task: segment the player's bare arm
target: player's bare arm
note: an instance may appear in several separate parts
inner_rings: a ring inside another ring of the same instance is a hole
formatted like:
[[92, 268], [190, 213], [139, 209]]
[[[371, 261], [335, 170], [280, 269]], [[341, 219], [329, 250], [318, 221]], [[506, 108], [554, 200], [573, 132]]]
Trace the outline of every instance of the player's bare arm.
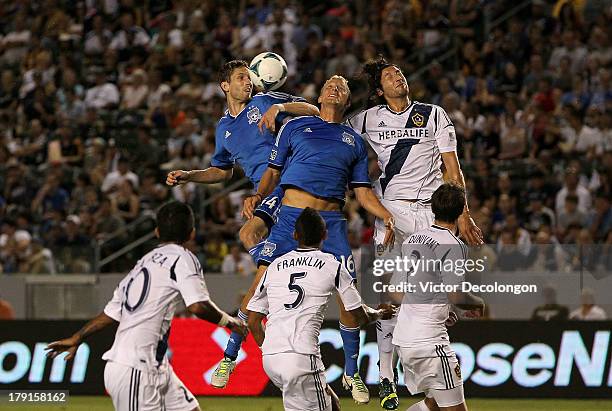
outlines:
[[381, 203], [374, 193], [371, 188], [365, 187], [358, 187], [354, 189], [357, 201], [370, 213], [383, 220], [386, 228], [386, 232], [383, 244], [385, 246], [393, 247], [395, 241], [394, 220], [392, 215]]
[[391, 306], [387, 306], [383, 308], [379, 309], [375, 309], [364, 304], [362, 306], [356, 309], [347, 312], [356, 319], [360, 326], [364, 326], [371, 323], [381, 319], [391, 319], [396, 312], [395, 308]]
[[244, 202], [242, 214], [245, 218], [250, 219], [252, 218], [255, 209], [265, 197], [269, 195], [279, 183], [281, 174], [279, 170], [269, 167], [264, 173], [258, 187], [257, 193], [246, 198]]
[[205, 184], [210, 184], [222, 182], [230, 179], [233, 174], [233, 168], [226, 169], [215, 167], [210, 167], [203, 170], [193, 170], [189, 171], [179, 170], [175, 170], [168, 173], [166, 181], [167, 185], [172, 186], [184, 184], [190, 182]]
[[[466, 198], [464, 210], [458, 221], [458, 225], [461, 236], [471, 245], [479, 245], [483, 244], [483, 236], [481, 231], [475, 223], [470, 214]], [[459, 164], [456, 151], [441, 153], [443, 162], [447, 172], [448, 180], [464, 188], [465, 190], [465, 180]]]
[[47, 350], [48, 348], [47, 357], [54, 358], [64, 352], [69, 352], [65, 359], [67, 361], [72, 360], [79, 346], [87, 337], [109, 326], [117, 323], [118, 322], [103, 312], [91, 320], [71, 337], [53, 342], [47, 345]]
[[187, 307], [188, 311], [201, 319], [214, 324], [218, 324], [219, 326], [228, 328], [229, 330], [238, 332], [244, 336], [246, 336], [247, 332], [246, 326], [238, 319], [230, 316], [226, 313], [218, 308], [212, 301], [202, 301], [192, 304]]
[[471, 317], [478, 317], [484, 315], [485, 304], [483, 299], [471, 293], [467, 292], [453, 292], [448, 294], [449, 302], [454, 305], [458, 308], [464, 310], [470, 311], [472, 313], [465, 313]]
[[276, 118], [280, 112], [285, 112], [293, 116], [302, 116], [319, 115], [320, 113], [318, 108], [311, 104], [304, 102], [287, 102], [289, 103], [277, 104], [272, 105], [264, 114], [258, 124], [259, 129], [262, 133], [264, 128], [266, 128], [272, 132], [276, 132]]
[[248, 322], [248, 328], [251, 333], [256, 341], [257, 345], [261, 347], [264, 341], [265, 337], [265, 331], [263, 323], [263, 319], [265, 318], [265, 315], [259, 312], [249, 311]]

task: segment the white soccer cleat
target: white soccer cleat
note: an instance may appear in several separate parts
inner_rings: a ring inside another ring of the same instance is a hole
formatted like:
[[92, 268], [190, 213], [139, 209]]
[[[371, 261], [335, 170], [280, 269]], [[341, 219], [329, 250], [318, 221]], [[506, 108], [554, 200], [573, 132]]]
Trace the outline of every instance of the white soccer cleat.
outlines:
[[343, 374], [342, 384], [345, 389], [351, 391], [352, 396], [357, 404], [367, 404], [370, 400], [370, 395], [368, 390], [366, 386], [361, 378], [358, 373], [355, 373], [353, 377]]
[[226, 357], [224, 357], [217, 367], [212, 375], [211, 381], [211, 385], [216, 388], [224, 388], [227, 384], [229, 380], [231, 374], [236, 366], [236, 362]]

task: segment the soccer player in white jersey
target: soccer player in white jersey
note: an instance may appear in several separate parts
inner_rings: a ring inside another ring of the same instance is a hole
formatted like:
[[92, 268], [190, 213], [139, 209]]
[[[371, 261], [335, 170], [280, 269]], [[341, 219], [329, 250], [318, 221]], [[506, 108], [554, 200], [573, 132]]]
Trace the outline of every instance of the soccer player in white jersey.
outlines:
[[105, 387], [112, 399], [115, 409], [119, 411], [200, 410], [197, 400], [182, 383], [174, 373], [166, 355], [171, 322], [178, 304], [183, 300], [189, 312], [202, 319], [245, 335], [247, 330], [242, 321], [220, 310], [211, 300], [204, 280], [201, 266], [197, 258], [182, 245], [195, 236], [193, 212], [189, 206], [178, 202], [172, 202], [165, 205], [158, 211], [156, 232], [161, 244], [141, 258], [129, 274], [120, 282], [111, 299], [102, 312], [71, 337], [49, 344], [48, 356], [53, 357], [67, 351], [66, 361], [72, 359], [82, 341], [96, 332], [115, 323], [119, 323], [113, 346], [101, 357], [107, 361], [104, 375]]
[[[461, 291], [460, 287], [465, 275], [466, 246], [455, 235], [459, 216], [463, 213], [465, 193], [463, 188], [446, 182], [431, 195], [432, 207], [435, 218], [433, 225], [417, 231], [406, 240], [403, 246], [404, 255], [421, 264], [406, 272], [395, 272], [391, 284], [398, 285], [404, 283], [414, 285], [413, 291], [402, 294], [392, 294], [392, 300], [397, 303], [402, 302], [392, 341], [397, 348], [404, 369], [406, 386], [413, 395], [422, 392], [426, 395], [425, 399], [409, 407], [407, 411], [467, 411], [464, 396], [460, 366], [450, 343], [445, 323], [449, 318], [451, 303], [462, 309], [471, 310], [472, 316], [481, 315], [484, 309], [482, 298]], [[438, 290], [429, 291], [428, 286], [438, 286], [442, 284], [447, 287], [456, 286], [456, 291], [446, 293]]]
[[[282, 390], [285, 411], [323, 411], [332, 410], [332, 399], [329, 394], [336, 396], [327, 386], [319, 345], [319, 334], [327, 304], [333, 293], [337, 291], [347, 311], [362, 325], [393, 314], [393, 309], [375, 310], [363, 304], [352, 277], [342, 263], [329, 253], [321, 252], [321, 246], [327, 235], [326, 225], [320, 214], [314, 208], [305, 208], [296, 220], [294, 236], [298, 243], [298, 248], [275, 259], [268, 267], [248, 305], [249, 313], [249, 327], [257, 343], [262, 347], [264, 368], [273, 383]], [[262, 321], [266, 315], [268, 319], [264, 332]]]
[[[400, 244], [410, 235], [416, 231], [430, 226], [433, 220], [430, 204], [431, 195], [443, 182], [442, 164], [446, 168], [446, 178], [465, 188], [464, 178], [457, 157], [457, 144], [454, 126], [444, 109], [435, 105], [421, 103], [410, 99], [407, 81], [398, 66], [388, 63], [383, 57], [365, 63], [364, 71], [367, 75], [371, 91], [370, 103], [375, 105], [348, 119], [347, 124], [364, 137], [378, 156], [378, 163], [382, 173], [374, 188], [382, 203], [394, 216], [397, 240]], [[380, 384], [379, 389], [381, 407], [394, 411], [399, 405], [394, 382], [394, 355], [391, 337], [396, 322], [395, 318], [377, 323], [377, 339], [379, 351]], [[470, 216], [467, 201], [458, 224], [461, 235], [471, 244], [482, 244], [482, 234]], [[398, 247], [388, 251], [382, 244], [385, 234], [385, 228], [382, 221], [376, 219], [374, 239], [377, 258], [393, 258], [402, 251]]]

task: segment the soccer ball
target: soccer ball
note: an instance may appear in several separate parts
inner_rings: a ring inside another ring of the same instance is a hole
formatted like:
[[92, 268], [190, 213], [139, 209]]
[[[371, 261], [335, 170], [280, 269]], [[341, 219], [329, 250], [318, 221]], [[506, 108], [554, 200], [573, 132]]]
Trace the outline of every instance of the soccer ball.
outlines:
[[271, 52], [265, 52], [254, 57], [249, 66], [249, 72], [251, 80], [256, 87], [265, 90], [263, 91], [275, 90], [281, 87], [285, 82], [287, 78], [287, 65], [284, 59], [278, 54]]

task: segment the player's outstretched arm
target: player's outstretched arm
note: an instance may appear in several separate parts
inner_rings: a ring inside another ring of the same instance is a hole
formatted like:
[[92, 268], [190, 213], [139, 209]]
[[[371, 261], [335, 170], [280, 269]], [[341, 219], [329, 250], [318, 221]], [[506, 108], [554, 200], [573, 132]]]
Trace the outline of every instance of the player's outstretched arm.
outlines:
[[292, 116], [306, 116], [319, 115], [320, 113], [318, 108], [311, 104], [304, 102], [289, 102], [285, 103], [272, 105], [264, 114], [258, 124], [259, 130], [263, 132], [264, 127], [268, 129], [272, 132], [276, 132], [276, 118], [280, 112], [284, 112]]
[[448, 294], [449, 303], [453, 304], [460, 309], [465, 310], [472, 311], [475, 317], [484, 315], [485, 304], [483, 299], [469, 292], [452, 292]]
[[270, 194], [279, 183], [281, 171], [275, 168], [269, 167], [262, 176], [256, 194], [253, 195], [246, 198], [243, 205], [242, 215], [247, 219], [251, 219], [256, 208], [266, 196]]
[[84, 339], [93, 334], [113, 324], [118, 322], [103, 312], [91, 320], [77, 332], [68, 338], [50, 343], [47, 347], [47, 357], [54, 358], [64, 352], [69, 352], [65, 359], [66, 360], [72, 360], [79, 346]]
[[193, 170], [189, 171], [179, 170], [175, 170], [168, 173], [166, 181], [167, 185], [172, 186], [184, 184], [188, 182], [207, 184], [211, 184], [225, 181], [230, 179], [234, 173], [232, 168], [227, 169], [215, 167], [210, 167], [203, 170]]
[[187, 307], [188, 311], [203, 320], [223, 327], [227, 327], [230, 331], [235, 331], [245, 336], [247, 335], [247, 329], [243, 322], [237, 318], [232, 317], [217, 307], [211, 300], [207, 301], [200, 301], [192, 304]]
[[265, 330], [263, 324], [263, 320], [265, 317], [265, 315], [261, 313], [253, 311], [249, 311], [248, 320], [248, 326], [249, 330], [253, 336], [257, 344], [261, 347], [265, 338]]
[[392, 215], [382, 204], [376, 196], [371, 188], [367, 187], [356, 187], [354, 190], [357, 201], [369, 212], [384, 221], [386, 229], [386, 233], [383, 245], [392, 248], [395, 241], [394, 220]]
[[348, 311], [359, 323], [361, 327], [381, 319], [389, 319], [393, 317], [397, 310], [395, 307], [389, 305], [384, 307], [380, 309], [374, 309], [362, 303], [361, 307]]
[[[458, 223], [460, 234], [467, 242], [470, 245], [479, 245], [483, 244], [483, 236], [481, 231], [475, 223], [470, 214], [466, 198], [464, 210], [463, 214], [459, 218]], [[465, 182], [463, 174], [460, 167], [456, 151], [449, 152], [441, 153], [442, 158], [447, 174], [447, 180], [465, 188]]]

